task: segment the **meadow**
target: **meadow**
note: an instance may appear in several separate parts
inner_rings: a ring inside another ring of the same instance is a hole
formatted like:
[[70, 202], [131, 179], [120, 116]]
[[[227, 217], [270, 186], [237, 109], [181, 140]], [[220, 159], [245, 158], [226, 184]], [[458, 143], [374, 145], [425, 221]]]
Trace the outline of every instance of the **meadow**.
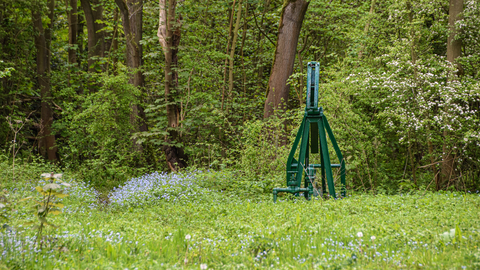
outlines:
[[339, 200], [317, 198], [307, 202], [302, 197], [284, 196], [274, 205], [270, 192], [243, 194], [222, 187], [220, 183], [229, 181], [228, 174], [211, 177], [216, 172], [192, 172], [180, 174], [151, 173], [130, 180], [109, 192], [100, 193], [87, 184], [64, 174], [61, 180], [69, 185], [62, 188], [69, 196], [56, 201], [64, 205], [60, 215], [48, 215], [49, 222], [56, 225], [46, 227], [39, 242], [36, 238], [37, 231], [28, 222], [36, 222], [37, 217], [32, 214], [32, 202], [19, 200], [29, 196], [39, 198], [35, 187], [49, 184], [35, 172], [25, 172], [16, 182], [6, 181], [7, 175], [2, 174], [3, 213], [7, 219], [0, 234], [0, 269], [344, 269], [480, 269], [480, 196], [477, 191], [468, 192], [443, 192], [415, 191], [391, 195], [350, 193], [347, 197]]

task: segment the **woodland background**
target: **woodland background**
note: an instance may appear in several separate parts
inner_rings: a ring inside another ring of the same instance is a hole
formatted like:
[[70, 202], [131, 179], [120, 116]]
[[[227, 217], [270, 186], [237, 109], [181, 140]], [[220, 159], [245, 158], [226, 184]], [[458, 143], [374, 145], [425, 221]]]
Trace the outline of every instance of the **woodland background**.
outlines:
[[[80, 178], [99, 187], [114, 187], [130, 177], [157, 170], [209, 169], [229, 171], [228, 184], [234, 187], [249, 186], [258, 191], [271, 192], [271, 188], [283, 184], [286, 154], [303, 115], [307, 61], [320, 61], [320, 99], [346, 160], [348, 189], [390, 194], [407, 189], [442, 189], [475, 190], [480, 186], [480, 2], [476, 0], [388, 0], [384, 1], [334, 0], [245, 0], [225, 1], [207, 0], [161, 1], [137, 0], [1, 0], [0, 5], [0, 130], [0, 160], [11, 164], [52, 162], [63, 170], [75, 171]], [[291, 22], [295, 23], [294, 31], [281, 31]], [[283, 102], [274, 99], [271, 93], [282, 93]]]

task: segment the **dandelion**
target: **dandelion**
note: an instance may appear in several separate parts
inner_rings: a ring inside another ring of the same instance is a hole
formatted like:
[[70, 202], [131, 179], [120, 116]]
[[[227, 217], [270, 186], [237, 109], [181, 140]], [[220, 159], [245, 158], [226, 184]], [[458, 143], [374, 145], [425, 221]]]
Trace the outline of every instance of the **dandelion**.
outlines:
[[204, 270], [207, 269], [207, 264], [201, 264], [200, 267], [200, 269]]
[[191, 239], [191, 235], [187, 234], [185, 237], [186, 240], [190, 240]]
[[357, 235], [357, 237], [363, 237], [363, 233], [362, 232], [358, 232]]
[[371, 240], [373, 241], [377, 238], [375, 236], [371, 236]]

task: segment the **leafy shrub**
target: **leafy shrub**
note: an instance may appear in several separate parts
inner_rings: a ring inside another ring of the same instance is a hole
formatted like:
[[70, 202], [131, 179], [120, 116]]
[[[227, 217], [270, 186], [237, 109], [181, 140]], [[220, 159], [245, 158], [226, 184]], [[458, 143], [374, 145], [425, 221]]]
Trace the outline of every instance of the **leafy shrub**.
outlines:
[[61, 136], [57, 143], [59, 147], [59, 153], [62, 158], [62, 163], [75, 170], [85, 180], [89, 181], [96, 186], [109, 188], [127, 180], [130, 176], [135, 175], [135, 170], [143, 167], [145, 163], [141, 151], [137, 151], [138, 146], [134, 144], [131, 135], [134, 128], [131, 120], [132, 104], [138, 104], [140, 91], [129, 83], [127, 75], [123, 74], [116, 76], [102, 76], [98, 91], [81, 95], [76, 95], [76, 102], [64, 103], [63, 107], [62, 118], [55, 122], [55, 128]]

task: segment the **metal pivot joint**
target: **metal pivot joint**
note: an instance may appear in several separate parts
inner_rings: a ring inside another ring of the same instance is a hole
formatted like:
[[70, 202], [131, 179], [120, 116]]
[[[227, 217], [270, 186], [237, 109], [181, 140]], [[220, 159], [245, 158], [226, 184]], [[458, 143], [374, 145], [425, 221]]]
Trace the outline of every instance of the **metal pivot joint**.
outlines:
[[[337, 198], [335, 191], [332, 168], [340, 168], [341, 192], [341, 196], [345, 197], [346, 193], [345, 182], [345, 163], [342, 155], [326, 117], [323, 113], [323, 108], [318, 106], [319, 84], [319, 62], [308, 62], [307, 91], [305, 113], [288, 158], [286, 168], [286, 188], [273, 188], [273, 200], [276, 202], [278, 192], [288, 192], [298, 196], [301, 192], [308, 201], [313, 196], [323, 195], [327, 187], [329, 193], [333, 198]], [[331, 164], [330, 159], [327, 142], [327, 135], [339, 160], [339, 164]], [[319, 193], [314, 187], [316, 184], [316, 169], [320, 168], [320, 176], [321, 188]], [[310, 164], [310, 156], [313, 154], [320, 154], [320, 164]], [[296, 155], [298, 149], [298, 157]]]

